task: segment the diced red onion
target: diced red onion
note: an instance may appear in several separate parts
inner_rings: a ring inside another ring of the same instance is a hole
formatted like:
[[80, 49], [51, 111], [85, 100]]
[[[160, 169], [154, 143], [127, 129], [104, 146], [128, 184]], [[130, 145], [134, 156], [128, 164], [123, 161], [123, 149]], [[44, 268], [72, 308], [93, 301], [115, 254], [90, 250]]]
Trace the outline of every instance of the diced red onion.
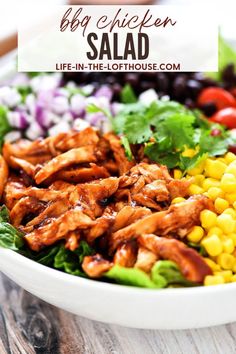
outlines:
[[66, 113], [69, 109], [69, 105], [68, 98], [66, 97], [60, 96], [58, 96], [53, 98], [50, 105], [53, 112], [60, 115]]
[[71, 112], [67, 112], [65, 113], [64, 113], [61, 119], [66, 122], [71, 123], [73, 122], [74, 118], [73, 114]]
[[113, 93], [110, 87], [105, 85], [103, 86], [97, 90], [94, 96], [98, 98], [101, 97], [106, 97], [110, 102], [113, 96]]
[[49, 129], [48, 132], [49, 136], [54, 136], [61, 133], [66, 132], [68, 132], [70, 130], [70, 126], [68, 122], [62, 121], [60, 122]]
[[150, 89], [148, 90], [147, 90], [140, 94], [139, 99], [139, 101], [145, 105], [146, 106], [148, 106], [155, 101], [158, 100], [158, 96], [155, 90], [154, 89]]
[[14, 142], [20, 139], [21, 139], [22, 136], [20, 131], [12, 131], [8, 133], [4, 136], [4, 141], [12, 143], [10, 142]]
[[75, 119], [72, 128], [78, 131], [79, 131], [83, 130], [90, 126], [90, 124], [86, 121], [83, 119], [78, 118], [76, 119]]
[[115, 102], [111, 104], [111, 112], [113, 116], [114, 114], [114, 116], [118, 114], [124, 107], [124, 104], [116, 102]]
[[95, 88], [94, 87], [92, 84], [89, 84], [82, 87], [83, 94], [84, 93], [86, 95], [91, 95], [94, 91]]
[[55, 90], [54, 93], [54, 97], [58, 97], [61, 96], [66, 97], [68, 98], [70, 94], [69, 91], [64, 88], [59, 88]]
[[36, 112], [35, 117], [37, 122], [41, 127], [45, 129], [45, 128], [49, 128], [53, 123], [53, 117], [54, 117], [53, 113], [44, 109], [40, 106], [37, 105], [36, 108]]
[[40, 137], [44, 136], [44, 131], [39, 124], [36, 121], [32, 123], [26, 131], [25, 134], [28, 139], [33, 140], [34, 140]]
[[107, 119], [102, 112], [98, 112], [98, 113], [87, 114], [85, 118], [86, 121], [90, 123], [88, 124], [95, 126], [99, 126], [101, 122], [102, 121], [106, 119]]
[[0, 104], [2, 104], [10, 108], [13, 108], [17, 106], [21, 101], [21, 96], [17, 91], [15, 88], [12, 88], [8, 86], [2, 86], [4, 87], [0, 87]]
[[30, 115], [35, 116], [36, 106], [36, 99], [34, 95], [32, 94], [28, 94], [30, 95], [27, 95], [25, 102], [26, 107], [28, 110], [30, 114]]
[[89, 96], [91, 97], [86, 98], [86, 106], [90, 106], [88, 105], [93, 104], [100, 108], [105, 109], [110, 108], [110, 102], [108, 98], [103, 96], [101, 97]]
[[77, 95], [73, 95], [71, 98], [70, 104], [72, 113], [76, 115], [74, 116], [80, 116], [84, 112], [86, 104], [86, 100], [85, 97], [80, 94], [75, 94]]
[[53, 73], [55, 74], [45, 75], [39, 75], [31, 79], [30, 85], [33, 91], [37, 93], [41, 91], [49, 91], [54, 90], [60, 86], [60, 84], [62, 76], [60, 73]]
[[54, 95], [54, 94], [52, 90], [43, 90], [45, 91], [40, 91], [37, 96], [37, 105], [38, 105], [44, 108], [49, 108], [52, 102]]
[[23, 112], [13, 111], [9, 111], [7, 114], [7, 118], [9, 122], [10, 126], [20, 129], [26, 129], [26, 128], [28, 125], [27, 119], [25, 114]]
[[28, 86], [29, 84], [29, 80], [30, 82], [28, 75], [25, 73], [18, 73], [10, 80], [9, 85], [12, 86]]

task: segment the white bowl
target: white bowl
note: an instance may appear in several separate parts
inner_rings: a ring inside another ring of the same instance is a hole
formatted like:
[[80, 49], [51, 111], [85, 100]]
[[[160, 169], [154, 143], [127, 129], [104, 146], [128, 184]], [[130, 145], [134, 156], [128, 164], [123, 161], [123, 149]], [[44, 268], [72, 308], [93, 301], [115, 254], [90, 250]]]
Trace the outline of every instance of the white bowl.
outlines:
[[151, 329], [182, 329], [203, 327], [228, 323], [236, 320], [236, 284], [229, 284], [207, 287], [186, 288], [153, 290], [137, 288], [106, 283], [80, 278], [46, 267], [28, 259], [10, 250], [0, 249], [0, 270], [10, 278], [29, 292], [50, 303], [74, 314], [86, 317], [95, 320], [129, 327]]

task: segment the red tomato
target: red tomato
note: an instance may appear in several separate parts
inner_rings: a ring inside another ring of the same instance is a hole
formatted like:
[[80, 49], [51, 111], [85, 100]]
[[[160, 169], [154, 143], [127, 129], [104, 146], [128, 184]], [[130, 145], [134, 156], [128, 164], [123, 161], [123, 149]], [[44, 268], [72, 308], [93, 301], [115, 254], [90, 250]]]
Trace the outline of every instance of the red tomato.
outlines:
[[229, 107], [236, 107], [236, 101], [232, 94], [225, 90], [221, 88], [217, 87], [210, 87], [205, 89], [201, 92], [201, 93], [198, 98], [198, 102], [197, 102], [199, 106], [203, 106], [206, 104], [212, 103], [215, 104], [218, 110]]
[[235, 99], [236, 97], [236, 88], [234, 88], [230, 90], [230, 92], [234, 97]]
[[229, 146], [229, 151], [235, 154], [236, 154], [236, 145], [233, 145]]
[[224, 125], [230, 129], [232, 129], [236, 128], [236, 108], [232, 108], [232, 107], [230, 108], [226, 108], [221, 110], [214, 114], [212, 118], [211, 117], [211, 121]]

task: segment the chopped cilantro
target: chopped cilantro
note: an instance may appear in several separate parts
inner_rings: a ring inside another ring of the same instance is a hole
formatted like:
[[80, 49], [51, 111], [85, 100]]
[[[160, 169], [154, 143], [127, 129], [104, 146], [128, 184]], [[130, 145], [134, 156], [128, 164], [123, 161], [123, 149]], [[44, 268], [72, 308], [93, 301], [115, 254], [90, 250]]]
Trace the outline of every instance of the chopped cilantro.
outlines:
[[[184, 171], [194, 167], [209, 156], [217, 156], [225, 153], [232, 139], [227, 131], [221, 126], [221, 135], [216, 137], [211, 136], [211, 130], [213, 126], [210, 122], [200, 116], [200, 112], [188, 110], [185, 106], [173, 101], [164, 102], [159, 100], [146, 107], [139, 102], [125, 105], [124, 108], [112, 121], [113, 128], [116, 133], [122, 136], [122, 143], [125, 149], [127, 156], [131, 159], [132, 155], [131, 153], [130, 144], [144, 144], [144, 154], [152, 160], [171, 168], [177, 167]], [[196, 149], [196, 154], [192, 157], [184, 157], [183, 152], [187, 149]]]
[[121, 102], [126, 104], [133, 103], [137, 102], [137, 98], [132, 88], [129, 84], [126, 84], [122, 90], [121, 93]]
[[133, 157], [132, 152], [130, 146], [130, 144], [126, 136], [122, 136], [121, 139], [121, 144], [124, 146], [126, 155], [129, 161], [131, 161]]

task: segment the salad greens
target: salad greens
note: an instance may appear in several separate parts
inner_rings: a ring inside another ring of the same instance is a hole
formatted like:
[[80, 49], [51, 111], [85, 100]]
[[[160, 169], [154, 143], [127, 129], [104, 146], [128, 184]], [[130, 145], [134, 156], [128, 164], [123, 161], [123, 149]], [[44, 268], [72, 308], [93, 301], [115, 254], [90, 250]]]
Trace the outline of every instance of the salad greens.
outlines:
[[[74, 251], [67, 250], [62, 242], [48, 247], [39, 252], [34, 252], [29, 249], [24, 241], [22, 232], [21, 233], [9, 223], [9, 214], [7, 209], [4, 205], [0, 210], [0, 247], [11, 249], [34, 261], [43, 265], [51, 267], [76, 276], [87, 277], [87, 276], [82, 269], [81, 265], [85, 256], [94, 255], [94, 250], [85, 241], [81, 241], [78, 248]], [[153, 267], [149, 275], [139, 269], [133, 268], [126, 268], [116, 265], [112, 267], [109, 271], [104, 274], [104, 280], [114, 282], [120, 284], [148, 288], [164, 288], [172, 285], [193, 286], [194, 284], [186, 280], [181, 273], [178, 267], [174, 262], [166, 261], [157, 261]]]
[[116, 265], [110, 270], [104, 276], [120, 284], [148, 288], [165, 288], [171, 286], [179, 285], [186, 286], [192, 286], [196, 285], [189, 281], [184, 278], [177, 265], [173, 261], [160, 260], [155, 263], [150, 272], [150, 276], [143, 271], [139, 269], [133, 268], [126, 268]]

